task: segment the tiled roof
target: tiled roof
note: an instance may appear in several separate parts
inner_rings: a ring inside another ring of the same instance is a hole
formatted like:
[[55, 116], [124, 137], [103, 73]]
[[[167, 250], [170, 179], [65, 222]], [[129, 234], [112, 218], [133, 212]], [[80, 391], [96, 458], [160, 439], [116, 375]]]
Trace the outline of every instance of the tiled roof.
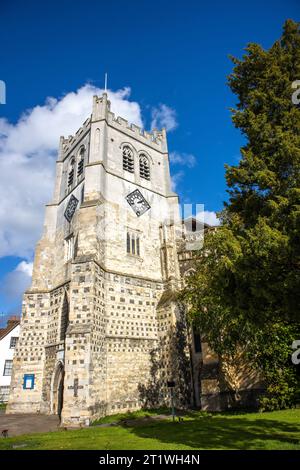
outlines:
[[7, 320], [7, 325], [5, 328], [1, 328], [0, 331], [0, 340], [1, 340], [16, 327], [20, 324], [20, 320], [17, 316], [13, 316]]

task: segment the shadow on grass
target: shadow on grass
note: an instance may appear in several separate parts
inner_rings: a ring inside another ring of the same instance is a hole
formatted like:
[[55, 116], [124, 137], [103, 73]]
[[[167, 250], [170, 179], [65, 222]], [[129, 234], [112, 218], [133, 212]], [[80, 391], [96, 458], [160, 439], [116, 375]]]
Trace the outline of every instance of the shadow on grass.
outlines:
[[232, 419], [214, 415], [215, 416], [203, 416], [197, 419], [180, 422], [155, 422], [149, 418], [149, 424], [145, 426], [145, 421], [142, 426], [134, 424], [130, 426], [130, 432], [139, 437], [144, 439], [151, 438], [156, 438], [162, 443], [178, 445], [185, 445], [197, 449], [256, 449], [261, 450], [270, 448], [274, 449], [291, 448], [300, 449], [300, 427], [292, 424], [266, 419], [252, 420], [236, 416]]
[[170, 414], [169, 408], [163, 407], [158, 408], [150, 409], [144, 409], [133, 411], [127, 411], [127, 412], [110, 415], [100, 418], [94, 421], [90, 425], [91, 427], [98, 426], [103, 424], [114, 423], [118, 424], [128, 420], [136, 420], [150, 417], [154, 415], [164, 414], [166, 415]]

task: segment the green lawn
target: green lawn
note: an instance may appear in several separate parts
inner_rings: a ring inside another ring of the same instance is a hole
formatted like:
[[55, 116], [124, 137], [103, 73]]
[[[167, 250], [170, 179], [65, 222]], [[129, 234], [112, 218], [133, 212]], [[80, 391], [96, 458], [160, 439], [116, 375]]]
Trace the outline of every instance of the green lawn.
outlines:
[[[63, 430], [51, 433], [26, 435], [13, 438], [0, 439], [0, 449], [70, 449], [129, 450], [138, 449], [147, 450], [180, 449], [184, 450], [207, 449], [283, 449], [300, 450], [300, 409], [265, 413], [243, 413], [236, 414], [222, 413], [213, 415], [199, 412], [194, 412], [186, 415], [183, 422], [174, 423], [167, 419], [162, 421], [154, 420], [149, 416], [146, 423], [140, 421], [141, 413], [135, 416], [136, 419], [124, 422], [124, 415], [115, 416], [114, 420], [119, 421], [117, 425], [110, 427], [93, 427], [76, 430]], [[102, 421], [112, 421], [111, 417]]]

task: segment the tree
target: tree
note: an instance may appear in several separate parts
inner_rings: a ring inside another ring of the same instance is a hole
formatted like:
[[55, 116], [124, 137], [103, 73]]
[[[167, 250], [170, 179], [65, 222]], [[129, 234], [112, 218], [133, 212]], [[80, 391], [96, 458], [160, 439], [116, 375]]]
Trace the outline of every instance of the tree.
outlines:
[[300, 107], [292, 102], [292, 83], [300, 77], [300, 37], [299, 24], [287, 19], [284, 25], [282, 37], [267, 51], [257, 44], [249, 44], [242, 59], [232, 58], [234, 65], [233, 71], [228, 80], [229, 86], [238, 99], [237, 108], [232, 110], [233, 123], [246, 138], [246, 143], [241, 149], [241, 159], [237, 166], [226, 166], [226, 176], [229, 198], [221, 214], [222, 225], [217, 231], [206, 234], [204, 246], [200, 252], [195, 275], [190, 277], [183, 295], [191, 306], [190, 316], [196, 322], [218, 354], [233, 354], [239, 344], [244, 348], [249, 358], [263, 373], [268, 391], [262, 403], [265, 408], [285, 407], [292, 403], [297, 392], [297, 380], [294, 367], [290, 361], [292, 340], [300, 337]]

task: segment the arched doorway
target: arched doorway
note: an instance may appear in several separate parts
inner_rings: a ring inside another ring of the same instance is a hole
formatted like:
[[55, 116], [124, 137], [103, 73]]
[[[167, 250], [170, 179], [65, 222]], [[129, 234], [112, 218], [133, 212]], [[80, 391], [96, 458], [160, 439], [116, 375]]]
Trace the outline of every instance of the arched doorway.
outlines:
[[56, 365], [52, 378], [51, 387], [51, 414], [57, 414], [61, 419], [61, 414], [63, 406], [63, 400], [64, 378], [64, 365], [60, 360]]

